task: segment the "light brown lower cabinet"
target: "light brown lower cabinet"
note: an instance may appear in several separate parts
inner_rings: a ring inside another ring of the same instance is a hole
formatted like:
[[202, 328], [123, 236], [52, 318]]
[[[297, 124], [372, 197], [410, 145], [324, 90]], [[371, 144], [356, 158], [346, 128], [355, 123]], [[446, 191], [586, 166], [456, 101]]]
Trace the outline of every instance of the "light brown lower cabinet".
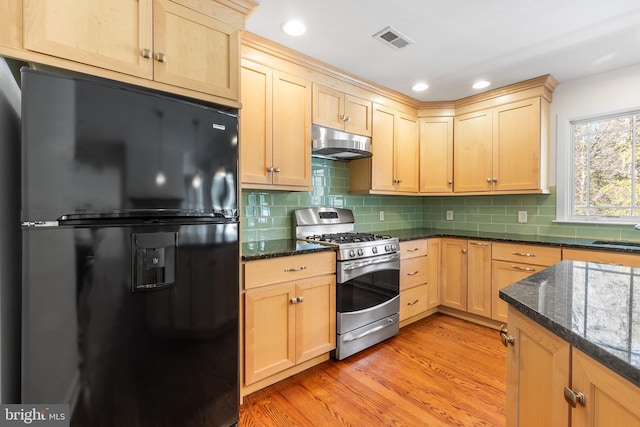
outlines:
[[498, 243], [494, 242], [492, 246], [492, 270], [491, 288], [492, 308], [491, 318], [496, 321], [507, 322], [507, 303], [499, 299], [499, 290], [542, 270], [562, 260], [562, 252], [560, 248], [543, 246], [512, 243]]
[[[335, 349], [336, 341], [336, 293], [335, 254], [331, 252], [315, 254], [276, 258], [269, 260], [250, 261], [245, 264], [244, 321], [244, 384], [249, 385]], [[293, 280], [261, 286], [255, 283], [247, 283], [247, 280], [257, 281], [263, 278], [270, 281], [287, 278], [290, 273]], [[318, 266], [325, 266], [322, 274], [318, 270]]]
[[[507, 427], [616, 427], [640, 427], [640, 388], [615, 373], [513, 308], [509, 307], [508, 314], [509, 327], [505, 335], [512, 339], [512, 343], [507, 345]], [[574, 408], [564, 399], [565, 388], [576, 394], [582, 393], [584, 404], [578, 401]]]
[[439, 306], [439, 282], [440, 260], [440, 239], [421, 239], [401, 242], [400, 247], [401, 262], [400, 277], [400, 321], [406, 324], [420, 319], [422, 315], [430, 309]]
[[622, 265], [631, 267], [640, 268], [640, 256], [636, 254], [607, 251], [576, 249], [562, 249], [562, 260], [571, 260], [602, 263], [614, 265]]

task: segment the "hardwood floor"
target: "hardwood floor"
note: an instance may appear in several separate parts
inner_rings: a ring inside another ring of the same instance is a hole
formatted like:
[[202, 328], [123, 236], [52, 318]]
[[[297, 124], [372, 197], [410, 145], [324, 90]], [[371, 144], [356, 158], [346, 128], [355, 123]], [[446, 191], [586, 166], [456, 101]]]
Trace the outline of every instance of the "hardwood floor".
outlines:
[[399, 335], [342, 361], [330, 360], [246, 397], [240, 409], [240, 426], [319, 426], [482, 426], [505, 427], [506, 350], [500, 341], [497, 331], [442, 314], [437, 314], [400, 329]]

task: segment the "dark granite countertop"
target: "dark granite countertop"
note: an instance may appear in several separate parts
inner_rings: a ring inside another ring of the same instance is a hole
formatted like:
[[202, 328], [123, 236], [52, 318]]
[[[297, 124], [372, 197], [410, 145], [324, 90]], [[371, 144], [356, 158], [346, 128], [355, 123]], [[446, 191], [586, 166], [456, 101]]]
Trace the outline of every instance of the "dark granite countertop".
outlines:
[[268, 240], [252, 242], [246, 242], [242, 244], [242, 260], [246, 261], [301, 254], [314, 252], [327, 251], [331, 251], [335, 249], [329, 246], [310, 243], [292, 239], [281, 239], [279, 240]]
[[603, 264], [572, 261], [563, 261], [501, 290], [499, 296], [514, 308], [547, 329], [636, 385], [640, 387], [640, 269]]
[[[615, 245], [594, 243], [597, 239], [582, 239], [547, 236], [538, 236], [508, 233], [496, 233], [459, 230], [461, 231], [427, 228], [419, 228], [415, 229], [403, 229], [386, 231], [381, 233], [396, 237], [401, 241], [407, 241], [427, 238], [444, 237], [456, 237], [488, 240], [499, 242], [534, 244], [564, 248], [591, 249], [605, 251], [640, 253], [640, 243], [625, 242], [629, 244], [624, 246], [623, 242], [619, 242]], [[333, 250], [333, 248], [321, 245], [307, 243], [291, 239], [279, 239], [242, 243], [242, 257], [243, 261], [293, 255], [317, 251]]]
[[418, 229], [411, 229], [393, 230], [383, 233], [399, 238], [400, 241], [404, 241], [436, 237], [456, 237], [487, 240], [498, 242], [520, 243], [562, 247], [567, 248], [588, 249], [621, 252], [636, 252], [640, 253], [640, 243], [634, 242], [615, 242], [615, 245], [599, 243], [595, 243], [605, 239], [584, 239], [549, 236], [528, 235], [509, 233], [498, 233], [474, 231], [454, 230], [447, 230], [427, 228], [420, 228]]

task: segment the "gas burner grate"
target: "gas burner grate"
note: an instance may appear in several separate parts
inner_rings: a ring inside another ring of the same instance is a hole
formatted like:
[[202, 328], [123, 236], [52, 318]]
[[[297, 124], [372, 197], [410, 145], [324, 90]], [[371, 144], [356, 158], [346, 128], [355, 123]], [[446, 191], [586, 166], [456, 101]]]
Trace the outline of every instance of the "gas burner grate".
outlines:
[[330, 234], [326, 234], [309, 236], [307, 239], [308, 240], [323, 242], [338, 243], [336, 244], [345, 243], [350, 243], [367, 242], [386, 239], [391, 238], [390, 236], [377, 235], [370, 233], [334, 233]]

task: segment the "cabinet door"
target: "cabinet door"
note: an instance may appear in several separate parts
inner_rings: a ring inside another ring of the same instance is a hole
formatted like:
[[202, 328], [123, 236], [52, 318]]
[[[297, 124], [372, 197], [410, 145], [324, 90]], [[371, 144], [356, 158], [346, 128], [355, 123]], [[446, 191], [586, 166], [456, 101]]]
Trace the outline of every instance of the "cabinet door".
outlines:
[[565, 427], [569, 425], [569, 407], [563, 398], [563, 389], [569, 382], [570, 344], [510, 308], [508, 334], [512, 336], [515, 342], [507, 347], [507, 420], [506, 425], [513, 427]]
[[395, 156], [396, 162], [394, 175], [398, 181], [397, 186], [397, 191], [413, 192], [417, 192], [419, 188], [419, 171], [418, 173], [419, 157], [418, 122], [416, 118], [402, 114], [398, 114], [397, 119], [397, 128], [395, 142]]
[[491, 310], [491, 318], [497, 321], [507, 322], [507, 312], [508, 304], [499, 298], [499, 290], [527, 277], [546, 268], [545, 266], [525, 264], [516, 264], [512, 262], [498, 261], [492, 261], [491, 273], [492, 277], [491, 282], [491, 293], [492, 297]]
[[571, 411], [571, 427], [602, 427], [613, 426], [636, 427], [640, 426], [640, 389], [615, 373], [594, 360], [577, 349], [572, 349], [572, 375], [571, 390], [582, 392], [585, 396], [585, 406], [578, 406]]
[[153, 78], [153, 59], [143, 57], [143, 49], [148, 50], [149, 55], [153, 52], [152, 7], [152, 0], [82, 0], [24, 0], [24, 45], [25, 49], [149, 79]]
[[317, 84], [313, 84], [313, 106], [312, 111], [314, 124], [321, 125], [340, 130], [344, 130], [344, 122], [341, 118], [345, 115], [344, 108], [344, 93], [334, 89]]
[[493, 178], [492, 167], [492, 113], [490, 109], [454, 117], [454, 192], [479, 192], [490, 191], [492, 187], [491, 179]]
[[452, 239], [444, 238], [442, 241], [442, 277], [440, 297], [442, 305], [464, 311], [467, 309], [467, 241], [460, 239]]
[[427, 283], [428, 273], [428, 258], [425, 256], [405, 259], [401, 259], [400, 274], [400, 290], [404, 290], [419, 285]]
[[296, 284], [296, 297], [299, 301], [296, 305], [296, 363], [300, 363], [335, 349], [336, 343], [336, 290], [335, 275], [326, 275], [302, 281]]
[[493, 163], [493, 177], [497, 178], [493, 190], [523, 190], [536, 189], [540, 187], [541, 114], [540, 98], [528, 100], [509, 104], [494, 108]]
[[344, 101], [344, 113], [345, 117], [344, 126], [344, 130], [348, 132], [371, 137], [372, 133], [372, 110], [373, 106], [371, 101], [360, 98], [347, 94], [345, 94]]
[[295, 365], [295, 313], [296, 305], [290, 300], [297, 297], [294, 284], [283, 284], [248, 290], [245, 294], [245, 372], [245, 384], [250, 384], [278, 372]]
[[16, 49], [23, 49], [23, 13], [22, 0], [0, 0], [0, 16], [2, 16], [2, 24], [0, 27], [0, 45]]
[[441, 282], [440, 284], [441, 270], [441, 239], [429, 239], [427, 244], [428, 246], [428, 253], [427, 257], [428, 261], [428, 276], [427, 280], [428, 290], [428, 309], [436, 307], [440, 304], [440, 290]]
[[437, 193], [449, 193], [453, 191], [453, 118], [449, 117], [441, 118], [424, 118], [420, 119], [420, 142], [419, 146], [420, 154], [420, 162], [419, 166], [420, 176], [420, 192]]
[[491, 243], [482, 241], [468, 241], [468, 276], [467, 299], [467, 312], [487, 317], [491, 317], [491, 302], [492, 298], [491, 281]]
[[274, 169], [273, 183], [279, 185], [296, 186], [306, 188], [311, 188], [311, 98], [312, 90], [310, 81], [273, 70], [273, 164]]
[[373, 115], [373, 126], [375, 130], [372, 137], [372, 147], [373, 155], [371, 158], [372, 165], [371, 190], [378, 190], [395, 191], [394, 174], [394, 166], [395, 162], [394, 151], [394, 146], [396, 119], [395, 111], [379, 106], [374, 106]]
[[241, 71], [241, 83], [242, 87], [241, 98], [242, 104], [240, 126], [242, 184], [272, 184], [272, 173], [266, 169], [273, 164], [272, 153], [272, 70], [268, 67], [244, 61]]
[[[235, 100], [239, 99], [239, 50], [240, 38], [238, 28], [167, 0], [154, 0], [154, 55], [155, 59], [154, 78], [157, 81]], [[164, 60], [157, 55], [164, 55]]]

